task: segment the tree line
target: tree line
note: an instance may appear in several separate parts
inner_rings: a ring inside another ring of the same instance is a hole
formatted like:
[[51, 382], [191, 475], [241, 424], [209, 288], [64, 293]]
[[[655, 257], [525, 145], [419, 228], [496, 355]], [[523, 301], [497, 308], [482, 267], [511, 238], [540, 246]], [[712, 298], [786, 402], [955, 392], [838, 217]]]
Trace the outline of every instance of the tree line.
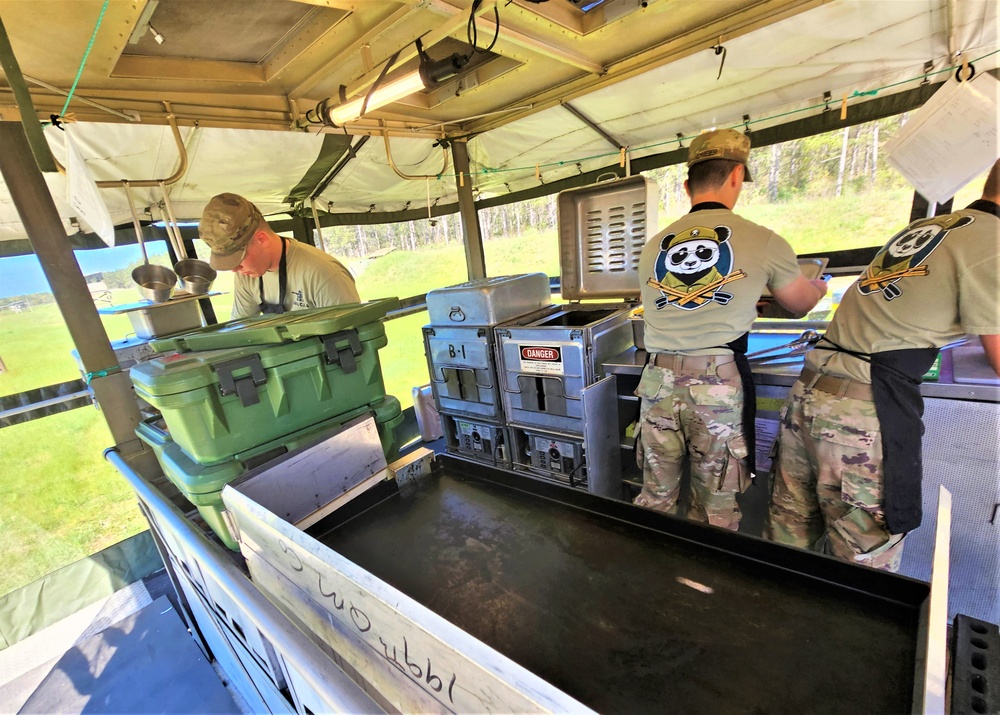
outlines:
[[[882, 146], [906, 122], [907, 114], [752, 150], [749, 166], [755, 181], [745, 186], [741, 204], [788, 202], [803, 198], [833, 198], [844, 194], [894, 190], [908, 187], [907, 182], [884, 161]], [[323, 228], [322, 234], [323, 249], [346, 260], [363, 258], [383, 249], [418, 250], [462, 241], [461, 223], [457, 214], [405, 222]], [[484, 242], [523, 234], [529, 231], [548, 232], [557, 227], [556, 195], [543, 197], [479, 210], [480, 227]], [[645, 172], [658, 186], [662, 213], [674, 217], [688, 210], [688, 201], [683, 187], [687, 166], [681, 164]], [[131, 272], [142, 260], [137, 260], [125, 268], [104, 272], [104, 281], [110, 289], [133, 287]], [[167, 264], [167, 255], [151, 255], [152, 262]], [[0, 305], [20, 299], [16, 297], [0, 301]]]
[[[907, 114], [892, 117], [835, 131], [751, 150], [750, 169], [755, 181], [745, 187], [740, 201], [745, 204], [787, 202], [802, 198], [832, 198], [847, 194], [908, 188], [907, 181], [885, 162], [881, 146], [906, 122]], [[359, 259], [386, 248], [411, 250], [448, 244], [462, 240], [460, 220], [457, 215], [408, 222], [324, 228], [322, 234], [325, 250], [339, 257]], [[479, 210], [479, 221], [484, 241], [522, 235], [529, 230], [548, 232], [557, 227], [556, 197], [552, 195]], [[687, 166], [681, 164], [649, 171], [644, 174], [658, 184], [662, 211], [670, 217], [685, 212], [690, 207], [683, 186]]]

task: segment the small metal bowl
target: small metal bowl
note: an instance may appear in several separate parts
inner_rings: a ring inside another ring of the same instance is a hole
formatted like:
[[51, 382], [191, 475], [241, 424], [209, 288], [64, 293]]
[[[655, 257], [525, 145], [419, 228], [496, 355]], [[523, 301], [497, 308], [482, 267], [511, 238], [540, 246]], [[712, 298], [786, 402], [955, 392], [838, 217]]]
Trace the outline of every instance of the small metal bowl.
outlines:
[[177, 275], [170, 268], [154, 264], [145, 264], [135, 268], [132, 273], [132, 278], [138, 285], [138, 290], [143, 297], [155, 303], [164, 302], [170, 299], [174, 291], [177, 281]]
[[217, 276], [217, 271], [206, 262], [198, 259], [184, 259], [175, 263], [174, 270], [179, 278], [181, 290], [193, 295], [200, 295], [207, 294]]

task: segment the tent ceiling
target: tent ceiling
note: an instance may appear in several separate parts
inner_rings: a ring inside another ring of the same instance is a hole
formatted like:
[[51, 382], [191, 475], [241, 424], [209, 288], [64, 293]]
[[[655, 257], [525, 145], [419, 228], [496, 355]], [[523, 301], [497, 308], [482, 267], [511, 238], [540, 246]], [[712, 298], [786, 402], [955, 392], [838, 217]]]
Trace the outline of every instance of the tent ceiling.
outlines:
[[[627, 146], [633, 158], [669, 151], [707, 127], [748, 125], [755, 132], [821, 112], [826, 91], [836, 112], [846, 94], [848, 107], [918, 87], [929, 61], [935, 73], [953, 65], [959, 51], [982, 71], [997, 68], [997, 3], [993, 0], [711, 0], [607, 0], [586, 13], [572, 0], [497, 2], [501, 28], [493, 50], [457, 78], [373, 112], [343, 128], [325, 128], [305, 122], [306, 113], [325, 97], [362, 96], [377, 78], [386, 59], [399, 52], [393, 76], [416, 65], [414, 41], [420, 37], [432, 58], [469, 52], [467, 30], [471, 0], [111, 0], [69, 107], [80, 121], [69, 128], [97, 180], [148, 179], [171, 175], [179, 157], [165, 116], [175, 114], [190, 157], [187, 173], [170, 190], [177, 214], [195, 218], [208, 198], [221, 191], [242, 192], [269, 213], [288, 209], [287, 196], [314, 164], [333, 161], [323, 148], [342, 150], [347, 142], [324, 143], [321, 133], [374, 134], [319, 195], [319, 205], [334, 212], [394, 212], [426, 206], [427, 196], [443, 205], [456, 201], [455, 174], [437, 143], [441, 138], [468, 137], [476, 196], [484, 198], [524, 190], [617, 162], [618, 146]], [[103, 0], [2, 0], [0, 16], [41, 120], [61, 111], [103, 7]], [[0, 184], [0, 241], [26, 238], [6, 187]], [[45, 175], [69, 232], [75, 232], [61, 174]], [[479, 48], [494, 38], [493, 1], [482, 2], [477, 22]], [[19, 116], [7, 78], [0, 75], [0, 117], [8, 121]], [[130, 222], [124, 192], [102, 190], [116, 222]], [[64, 133], [50, 126], [44, 131], [56, 159], [65, 163]], [[143, 208], [160, 200], [155, 189], [137, 192]], [[138, 119], [132, 123], [83, 101], [87, 100]], [[389, 158], [403, 173], [432, 178], [405, 181], [392, 170]], [[387, 155], [380, 122], [388, 128], [392, 155]], [[711, 48], [721, 42], [727, 54], [719, 77], [721, 57]]]

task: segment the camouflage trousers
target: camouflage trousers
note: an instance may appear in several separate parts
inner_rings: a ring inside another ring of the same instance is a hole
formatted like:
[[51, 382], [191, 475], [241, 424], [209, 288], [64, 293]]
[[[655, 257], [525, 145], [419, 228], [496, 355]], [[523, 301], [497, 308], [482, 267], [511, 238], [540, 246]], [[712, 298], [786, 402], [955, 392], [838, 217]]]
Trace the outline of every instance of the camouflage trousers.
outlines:
[[777, 456], [774, 462], [771, 504], [764, 536], [778, 542], [827, 553], [842, 560], [894, 572], [898, 570], [903, 550], [903, 536], [888, 533], [884, 513], [881, 435], [874, 404], [870, 401], [840, 397], [805, 386], [797, 380], [782, 410]]
[[747, 449], [742, 429], [743, 390], [739, 376], [723, 377], [712, 374], [699, 375], [676, 373], [669, 369], [647, 365], [635, 394], [641, 398], [637, 462], [643, 473], [643, 487], [634, 504], [677, 515], [679, 508], [684, 463], [686, 457], [690, 467], [690, 491], [687, 495], [687, 518], [734, 530], [738, 528], [741, 515], [735, 494], [748, 488]]

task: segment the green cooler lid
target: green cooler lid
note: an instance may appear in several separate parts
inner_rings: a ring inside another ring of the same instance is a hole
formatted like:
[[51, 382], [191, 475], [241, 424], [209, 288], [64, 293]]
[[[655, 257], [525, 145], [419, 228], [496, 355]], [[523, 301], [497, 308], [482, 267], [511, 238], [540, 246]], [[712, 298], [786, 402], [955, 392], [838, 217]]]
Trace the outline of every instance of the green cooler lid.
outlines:
[[[275, 345], [259, 345], [218, 350], [208, 350], [196, 352], [178, 352], [151, 359], [133, 366], [129, 371], [130, 378], [137, 389], [150, 396], [157, 397], [188, 392], [218, 382], [218, 373], [214, 367], [220, 363], [257, 355], [265, 371], [269, 369], [314, 356], [325, 350], [320, 340], [306, 340], [294, 343]], [[242, 368], [248, 375], [251, 367]]]
[[288, 312], [280, 315], [265, 315], [225, 322], [169, 337], [151, 341], [149, 345], [156, 352], [178, 351], [183, 352], [202, 351], [259, 345], [278, 344], [355, 328], [378, 321], [390, 311], [399, 307], [399, 299], [394, 297], [367, 302]]

